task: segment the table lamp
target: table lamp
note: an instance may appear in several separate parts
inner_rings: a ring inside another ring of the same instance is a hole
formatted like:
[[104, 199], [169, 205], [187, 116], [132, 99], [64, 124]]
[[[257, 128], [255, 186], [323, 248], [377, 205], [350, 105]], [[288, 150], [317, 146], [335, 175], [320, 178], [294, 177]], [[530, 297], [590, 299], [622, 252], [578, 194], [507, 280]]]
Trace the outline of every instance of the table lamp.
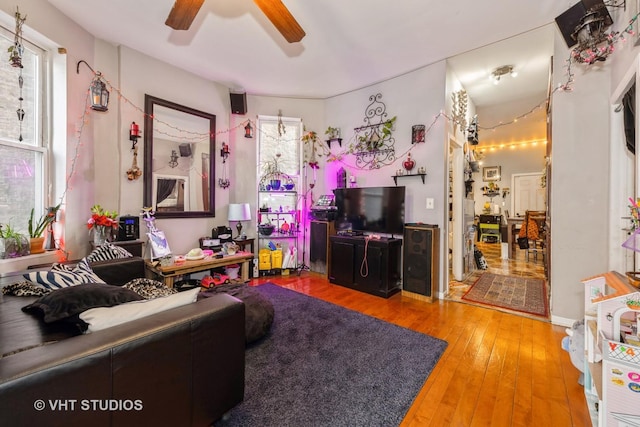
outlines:
[[240, 239], [242, 234], [241, 235], [242, 227], [242, 221], [251, 220], [250, 205], [247, 203], [240, 204], [229, 204], [228, 215], [228, 222], [237, 221], [236, 227], [238, 232], [237, 238]]

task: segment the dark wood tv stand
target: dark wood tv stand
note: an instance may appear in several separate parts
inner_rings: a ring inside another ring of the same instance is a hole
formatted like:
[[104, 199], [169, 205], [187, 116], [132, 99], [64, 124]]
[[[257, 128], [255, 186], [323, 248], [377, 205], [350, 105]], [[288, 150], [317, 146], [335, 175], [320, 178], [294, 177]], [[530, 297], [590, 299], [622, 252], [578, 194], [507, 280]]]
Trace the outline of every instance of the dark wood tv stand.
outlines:
[[[365, 236], [330, 236], [331, 250], [331, 261], [329, 275], [329, 282], [381, 297], [387, 298], [401, 290], [401, 256], [402, 240], [393, 238], [382, 238], [378, 240], [369, 240], [368, 245]], [[363, 262], [365, 254], [365, 245], [367, 263], [363, 267]]]

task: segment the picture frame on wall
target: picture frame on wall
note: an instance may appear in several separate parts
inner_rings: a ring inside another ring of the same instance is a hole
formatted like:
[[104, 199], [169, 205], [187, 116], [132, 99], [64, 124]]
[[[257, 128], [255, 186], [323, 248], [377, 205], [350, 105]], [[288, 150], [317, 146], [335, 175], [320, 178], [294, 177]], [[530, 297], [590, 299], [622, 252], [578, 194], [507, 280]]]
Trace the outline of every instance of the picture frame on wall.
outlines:
[[501, 170], [500, 166], [492, 166], [488, 167], [484, 167], [483, 170], [483, 180], [487, 182], [494, 181], [498, 181], [500, 180]]
[[412, 144], [421, 143], [425, 142], [425, 129], [426, 131], [425, 125], [416, 125], [412, 126]]

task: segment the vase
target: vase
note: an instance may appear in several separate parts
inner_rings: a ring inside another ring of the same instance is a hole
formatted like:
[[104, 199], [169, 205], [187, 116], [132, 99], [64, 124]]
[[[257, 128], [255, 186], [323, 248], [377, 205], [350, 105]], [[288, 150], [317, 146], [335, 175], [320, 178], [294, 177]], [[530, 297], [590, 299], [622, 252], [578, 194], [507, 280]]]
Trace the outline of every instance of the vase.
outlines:
[[97, 247], [102, 245], [106, 243], [108, 239], [109, 233], [108, 227], [102, 226], [94, 226], [92, 230], [93, 230], [93, 241], [94, 247]]
[[44, 242], [45, 238], [43, 237], [36, 237], [34, 238], [30, 238], [30, 253], [33, 254], [37, 254], [44, 253]]
[[407, 158], [403, 163], [404, 168], [409, 172], [415, 167], [415, 161], [411, 159], [411, 154], [409, 153]]

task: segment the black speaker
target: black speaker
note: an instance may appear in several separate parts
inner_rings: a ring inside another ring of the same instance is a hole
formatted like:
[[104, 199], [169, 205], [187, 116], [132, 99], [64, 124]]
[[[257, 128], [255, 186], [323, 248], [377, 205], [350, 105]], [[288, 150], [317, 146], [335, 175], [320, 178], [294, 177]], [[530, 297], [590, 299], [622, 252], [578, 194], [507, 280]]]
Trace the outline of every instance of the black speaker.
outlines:
[[424, 296], [427, 300], [432, 301], [437, 298], [437, 292], [439, 281], [439, 229], [437, 225], [419, 224], [405, 224], [403, 243], [403, 290], [412, 293]]
[[191, 145], [187, 143], [181, 143], [183, 144], [179, 144], [179, 149], [181, 158], [182, 157], [191, 157], [192, 153]]
[[230, 93], [230, 97], [231, 111], [232, 114], [238, 114], [242, 115], [246, 114], [247, 110], [247, 106], [246, 93]]
[[329, 272], [330, 262], [330, 236], [335, 235], [335, 231], [334, 222], [312, 220], [310, 223], [310, 237], [309, 248], [310, 254], [309, 258], [310, 266], [310, 270], [327, 276]]

